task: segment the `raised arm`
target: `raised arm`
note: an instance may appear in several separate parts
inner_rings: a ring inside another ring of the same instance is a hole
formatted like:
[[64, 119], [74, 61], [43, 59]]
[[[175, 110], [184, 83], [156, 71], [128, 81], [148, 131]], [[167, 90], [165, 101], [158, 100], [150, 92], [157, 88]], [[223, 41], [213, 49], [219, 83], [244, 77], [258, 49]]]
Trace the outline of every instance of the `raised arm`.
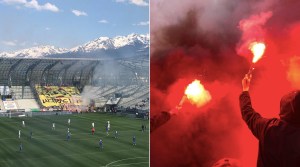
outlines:
[[159, 127], [166, 123], [171, 117], [171, 114], [168, 112], [162, 111], [164, 112], [162, 112], [158, 114], [153, 117], [150, 118], [150, 132], [152, 132], [158, 128]]
[[185, 101], [187, 97], [184, 95], [181, 99], [181, 100], [177, 106], [171, 110], [167, 112], [165, 111], [162, 112], [157, 115], [156, 115], [153, 117], [151, 117], [150, 122], [150, 133], [157, 129], [159, 127], [166, 123], [172, 116], [178, 114], [178, 113], [182, 108], [182, 106]]
[[254, 111], [253, 107], [252, 109], [251, 99], [248, 90], [249, 92], [249, 88], [251, 79], [251, 75], [246, 75], [242, 81], [243, 92], [241, 94], [239, 98], [240, 106], [240, 108], [243, 120], [244, 120], [254, 135], [254, 136], [260, 140], [263, 138], [265, 131], [266, 128], [271, 120], [264, 118], [258, 113]]

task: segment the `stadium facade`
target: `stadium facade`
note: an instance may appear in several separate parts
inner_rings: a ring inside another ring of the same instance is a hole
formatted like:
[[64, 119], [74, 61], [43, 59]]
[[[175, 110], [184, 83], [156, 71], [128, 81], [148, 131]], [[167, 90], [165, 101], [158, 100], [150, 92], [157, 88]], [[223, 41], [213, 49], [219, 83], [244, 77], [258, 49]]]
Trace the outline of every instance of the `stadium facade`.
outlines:
[[132, 57], [113, 59], [93, 59], [71, 58], [57, 58], [53, 59], [47, 58], [38, 59], [18, 58], [0, 58], [0, 87], [1, 99], [0, 103], [2, 112], [13, 111], [53, 111], [57, 110], [80, 111], [113, 111], [111, 112], [130, 110], [128, 111], [145, 112], [149, 111], [149, 56], [140, 56], [138, 57]]

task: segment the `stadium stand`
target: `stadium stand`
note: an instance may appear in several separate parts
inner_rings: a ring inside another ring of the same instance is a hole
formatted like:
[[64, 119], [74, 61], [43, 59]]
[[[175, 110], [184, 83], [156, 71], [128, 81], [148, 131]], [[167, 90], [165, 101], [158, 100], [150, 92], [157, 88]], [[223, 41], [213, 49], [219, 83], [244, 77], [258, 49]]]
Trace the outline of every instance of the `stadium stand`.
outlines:
[[39, 111], [40, 109], [39, 105], [38, 104], [35, 99], [17, 99], [19, 100], [15, 100], [15, 102], [17, 105], [19, 110], [24, 110], [26, 112], [35, 111]]
[[149, 61], [147, 56], [142, 56], [123, 59], [82, 59], [78, 58], [72, 59], [62, 59], [58, 58], [52, 59], [48, 58], [36, 59], [8, 58], [0, 58], [0, 89], [1, 99], [0, 103], [1, 111], [7, 112], [11, 110], [5, 108], [4, 103], [15, 103], [18, 112], [31, 111], [101, 111], [114, 112], [118, 111], [125, 112], [129, 110], [143, 112], [149, 112]]
[[0, 100], [0, 111], [3, 112], [5, 111], [4, 105], [2, 100]]

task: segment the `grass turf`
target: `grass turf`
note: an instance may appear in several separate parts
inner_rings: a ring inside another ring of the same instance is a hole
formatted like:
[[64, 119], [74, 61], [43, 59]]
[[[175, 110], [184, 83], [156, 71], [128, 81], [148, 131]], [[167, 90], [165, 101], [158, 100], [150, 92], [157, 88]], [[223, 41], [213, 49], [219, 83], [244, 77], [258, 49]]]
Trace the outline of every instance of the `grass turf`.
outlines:
[[[86, 113], [88, 114], [70, 115], [37, 116], [29, 118], [0, 118], [0, 167], [15, 167], [19, 166], [26, 167], [41, 167], [52, 166], [56, 167], [81, 166], [79, 167], [88, 166], [97, 167], [106, 166], [110, 167], [117, 166], [144, 167], [149, 166], [149, 131], [141, 132], [141, 124], [148, 125], [148, 121], [144, 120], [124, 117], [100, 113]], [[107, 137], [105, 127], [107, 121], [110, 121], [111, 126], [110, 131]], [[72, 135], [70, 141], [67, 141], [67, 130], [68, 126]], [[91, 134], [92, 121], [95, 123], [95, 135]], [[103, 141], [103, 150], [100, 150], [99, 145], [100, 137]], [[133, 146], [132, 141], [133, 134], [135, 135], [137, 145]], [[23, 150], [19, 152], [19, 146], [21, 142], [23, 145]], [[117, 129], [118, 133], [118, 138], [114, 139], [114, 134]], [[18, 130], [21, 130], [21, 139], [18, 138]], [[71, 120], [71, 125], [66, 124], [69, 117]], [[52, 123], [55, 122], [55, 130], [52, 130]], [[30, 131], [34, 132], [31, 140], [30, 138]], [[25, 128], [21, 124], [23, 119], [25, 122]]]

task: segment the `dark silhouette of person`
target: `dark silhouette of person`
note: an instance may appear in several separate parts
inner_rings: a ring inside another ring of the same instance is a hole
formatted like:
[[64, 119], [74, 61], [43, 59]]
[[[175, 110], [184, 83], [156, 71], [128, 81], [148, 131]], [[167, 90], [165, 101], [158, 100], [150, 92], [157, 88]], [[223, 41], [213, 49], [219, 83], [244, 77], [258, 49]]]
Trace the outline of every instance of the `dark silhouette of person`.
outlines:
[[150, 118], [150, 133], [151, 133], [159, 127], [166, 123], [170, 120], [172, 116], [177, 115], [182, 108], [183, 103], [184, 103], [187, 98], [186, 96], [183, 96], [180, 102], [176, 107], [171, 110], [167, 112], [168, 111], [163, 111], [156, 115]]
[[257, 167], [300, 167], [300, 90], [293, 91], [283, 96], [280, 102], [280, 112], [279, 114], [280, 118], [274, 118], [268, 119], [263, 117], [252, 108], [251, 100], [249, 93], [249, 88], [251, 79], [251, 75], [246, 75], [242, 81], [243, 92], [241, 94], [239, 98], [242, 117], [255, 137], [259, 140], [259, 150], [257, 162]]
[[150, 133], [151, 133], [156, 130], [156, 129], [164, 124], [169, 121], [172, 115], [170, 112], [163, 111], [153, 117], [150, 118]]

